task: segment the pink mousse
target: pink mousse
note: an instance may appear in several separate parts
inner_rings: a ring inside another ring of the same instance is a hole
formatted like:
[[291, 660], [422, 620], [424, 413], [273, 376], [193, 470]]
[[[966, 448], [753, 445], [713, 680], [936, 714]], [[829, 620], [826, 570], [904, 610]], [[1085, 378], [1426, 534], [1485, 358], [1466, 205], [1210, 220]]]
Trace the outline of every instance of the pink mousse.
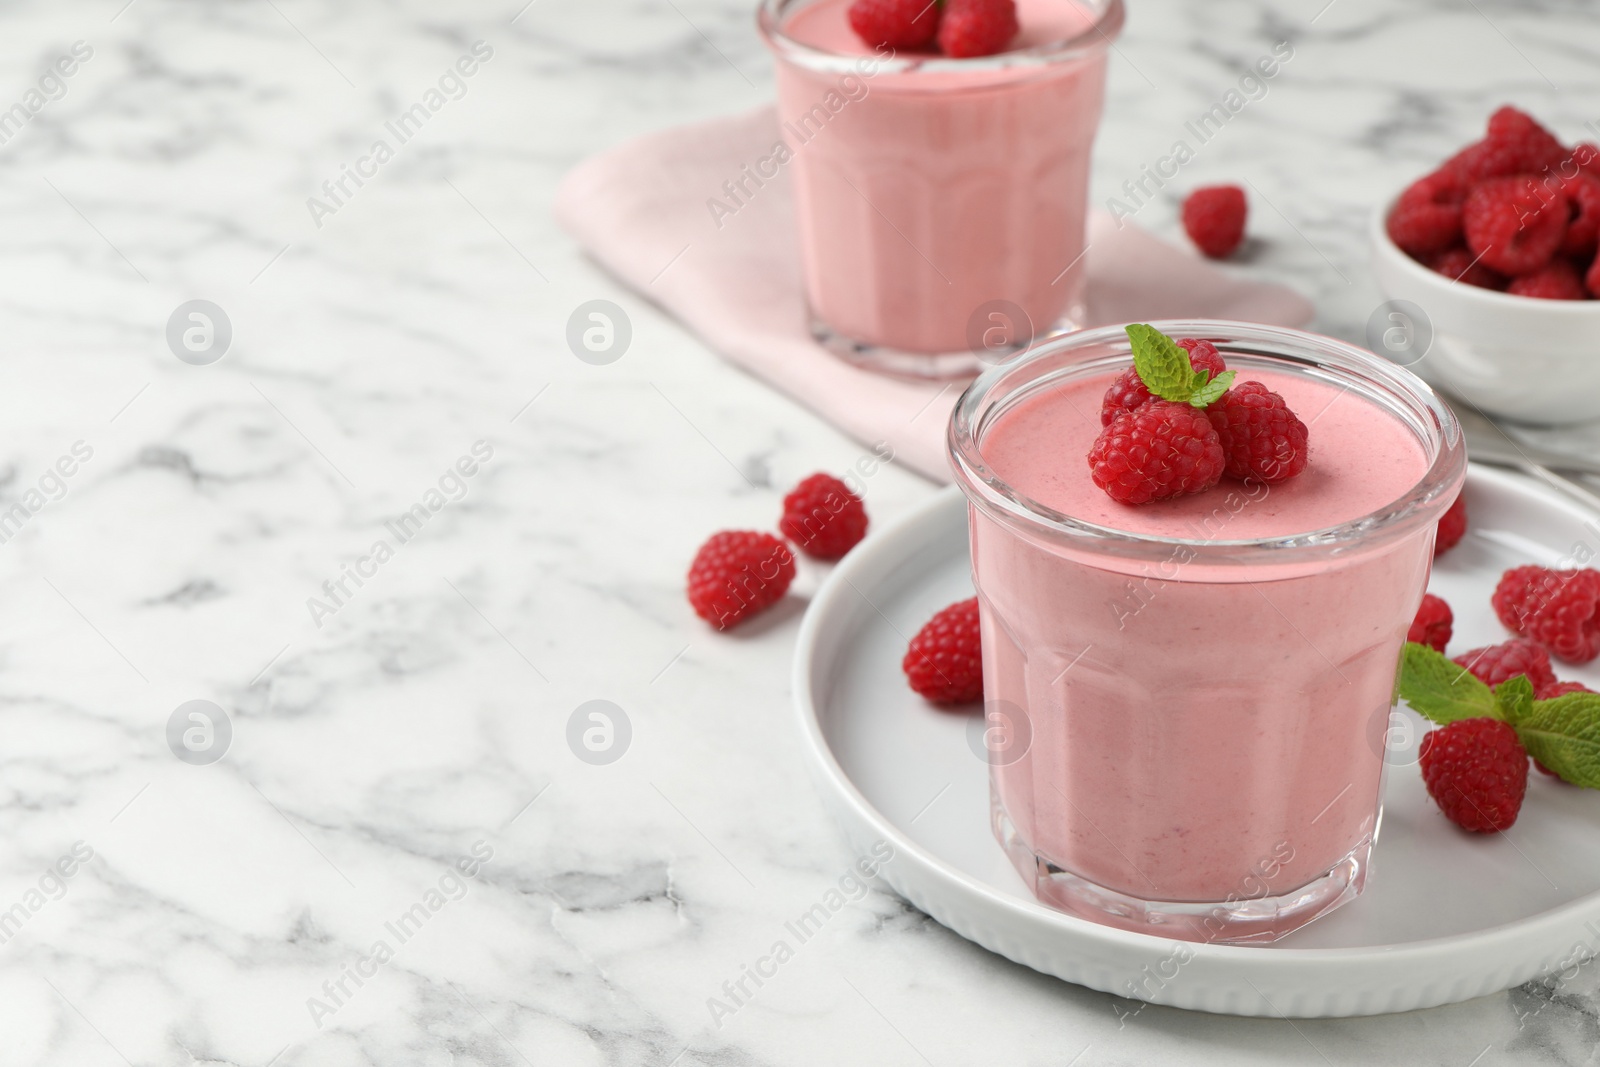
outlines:
[[[1089, 155], [1103, 105], [1105, 62], [1103, 47], [1062, 62], [995, 69], [981, 58], [969, 69], [888, 71], [847, 25], [848, 0], [819, 0], [796, 10], [783, 25], [785, 35], [812, 48], [860, 59], [857, 73], [812, 70], [784, 60], [776, 68], [784, 142], [792, 154], [802, 260], [811, 311], [837, 334], [872, 345], [930, 354], [968, 351], [972, 317], [990, 301], [1003, 300], [1024, 308], [1036, 333], [1082, 312], [1083, 250]], [[1022, 29], [1013, 50], [1045, 45], [1091, 31], [1093, 15], [1073, 0], [1023, 0], [1018, 6]]]
[[[986, 696], [1026, 710], [1033, 738], [1024, 758], [993, 770], [1001, 812], [1035, 856], [1103, 887], [1145, 900], [1202, 902], [1275, 896], [1299, 888], [1370, 844], [1378, 809], [1383, 747], [1400, 648], [1428, 579], [1432, 528], [1291, 567], [1211, 564], [1180, 547], [1163, 563], [1139, 563], [1036, 543], [973, 514], [974, 571], [982, 602]], [[1091, 483], [1085, 456], [1100, 428], [1099, 403], [1111, 376], [1043, 390], [998, 416], [979, 442], [984, 459], [1002, 479], [1030, 498], [1071, 517], [1133, 533], [1199, 541], [1257, 539], [1308, 533], [1359, 519], [1397, 500], [1424, 478], [1428, 463], [1421, 444], [1397, 417], [1355, 392], [1286, 372], [1246, 371], [1280, 393], [1311, 428], [1311, 465], [1300, 478], [1271, 487], [1227, 481], [1208, 493], [1141, 507], [1118, 505]]]
[[1265, 498], [1238, 512], [1223, 531], [1207, 533], [1208, 522], [1231, 488], [1243, 492], [1242, 484], [1225, 480], [1215, 491], [1133, 507], [1118, 503], [1091, 482], [1086, 457], [1101, 428], [1101, 402], [1109, 380], [1092, 380], [1041, 392], [1010, 409], [982, 439], [983, 458], [1003, 480], [1041, 504], [1084, 521], [1132, 533], [1168, 537], [1241, 540], [1296, 535], [1332, 527], [1373, 512], [1404, 495], [1420, 481], [1428, 463], [1411, 430], [1378, 407], [1328, 383], [1275, 371], [1239, 371], [1239, 380], [1256, 379], [1284, 397], [1288, 405], [1310, 428], [1311, 461], [1302, 475], [1270, 487]]

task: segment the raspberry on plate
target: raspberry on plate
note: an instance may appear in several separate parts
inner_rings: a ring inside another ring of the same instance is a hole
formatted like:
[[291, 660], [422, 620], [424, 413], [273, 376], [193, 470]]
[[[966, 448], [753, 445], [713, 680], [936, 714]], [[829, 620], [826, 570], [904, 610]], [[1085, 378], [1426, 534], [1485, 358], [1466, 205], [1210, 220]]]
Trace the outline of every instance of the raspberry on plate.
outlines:
[[1563, 660], [1573, 663], [1586, 663], [1600, 656], [1600, 572], [1592, 569], [1555, 570], [1529, 565], [1505, 571], [1490, 600], [1498, 618], [1511, 631], [1538, 643]]
[[1461, 494], [1438, 521], [1434, 553], [1435, 559], [1457, 545], [1465, 535], [1467, 528], [1467, 513], [1465, 495]]
[[1308, 428], [1289, 408], [1282, 397], [1258, 381], [1245, 381], [1234, 386], [1205, 410], [1217, 432], [1226, 460], [1225, 473], [1231, 477], [1274, 483], [1296, 476], [1304, 470], [1308, 461]]
[[1088, 460], [1093, 482], [1121, 504], [1138, 504], [1209, 490], [1220, 481], [1226, 461], [1217, 432], [1204, 411], [1185, 403], [1154, 399], [1132, 412], [1119, 413], [1102, 431], [1089, 451]]
[[[1101, 420], [1102, 426], [1108, 425], [1117, 414], [1136, 410], [1153, 397], [1141, 378], [1136, 368], [1129, 368], [1115, 378], [1102, 401]], [[1206, 340], [1180, 339], [1176, 343], [1188, 352], [1191, 366], [1197, 371], [1207, 371], [1213, 380], [1227, 369], [1223, 358], [1212, 342]]]
[[1465, 668], [1486, 684], [1493, 687], [1519, 674], [1526, 675], [1536, 692], [1555, 681], [1549, 654], [1545, 648], [1531, 640], [1519, 637], [1500, 644], [1472, 650], [1452, 658], [1453, 662]]
[[1563, 180], [1561, 184], [1571, 206], [1572, 215], [1560, 250], [1561, 254], [1585, 261], [1596, 253], [1597, 239], [1600, 235], [1600, 180], [1581, 172]]
[[966, 703], [981, 700], [983, 696], [979, 603], [975, 597], [948, 606], [934, 615], [911, 640], [902, 667], [912, 689], [930, 701], [943, 704]]
[[1019, 31], [1015, 0], [945, 0], [943, 14], [937, 33], [940, 48], [948, 56], [959, 58], [986, 56], [1004, 51]]
[[779, 528], [781, 534], [815, 559], [838, 560], [865, 537], [868, 526], [868, 518], [862, 500], [852, 492], [844, 482], [826, 473], [816, 473], [801, 481], [784, 499]]
[[1484, 181], [1473, 188], [1463, 205], [1462, 220], [1467, 246], [1489, 268], [1508, 275], [1526, 274], [1548, 264], [1562, 243], [1567, 226], [1569, 209], [1565, 194], [1525, 175]]
[[1423, 737], [1419, 751], [1419, 761], [1426, 788], [1447, 818], [1468, 831], [1485, 833], [1508, 830], [1516, 821], [1527, 788], [1528, 756], [1513, 727], [1495, 718], [1467, 718], [1430, 731]]
[[1539, 269], [1513, 278], [1506, 289], [1506, 293], [1532, 298], [1554, 300], [1586, 300], [1589, 296], [1584, 281], [1574, 266], [1566, 259], [1557, 257]]
[[1182, 223], [1189, 237], [1207, 257], [1224, 258], [1232, 254], [1243, 241], [1249, 206], [1242, 188], [1232, 184], [1198, 188], [1188, 195], [1182, 206]]
[[724, 531], [715, 534], [698, 550], [688, 573], [688, 599], [695, 613], [718, 630], [725, 630], [768, 608], [781, 599], [795, 576], [796, 568], [792, 552], [786, 543], [767, 533], [751, 531]]
[[886, 47], [898, 50], [920, 50], [931, 45], [939, 31], [941, 8], [932, 0], [854, 0], [848, 12], [850, 26], [866, 44], [874, 48]]
[[1462, 230], [1462, 205], [1468, 193], [1467, 183], [1459, 171], [1444, 168], [1415, 182], [1400, 195], [1387, 220], [1387, 232], [1396, 245], [1415, 258], [1423, 258], [1447, 249], [1460, 242]]
[[1450, 248], [1425, 260], [1425, 265], [1435, 272], [1463, 283], [1502, 292], [1506, 287], [1507, 279], [1486, 267], [1465, 246], [1461, 245]]
[[1421, 605], [1408, 631], [1407, 641], [1427, 645], [1443, 653], [1453, 633], [1453, 613], [1447, 602], [1434, 594], [1425, 594]]

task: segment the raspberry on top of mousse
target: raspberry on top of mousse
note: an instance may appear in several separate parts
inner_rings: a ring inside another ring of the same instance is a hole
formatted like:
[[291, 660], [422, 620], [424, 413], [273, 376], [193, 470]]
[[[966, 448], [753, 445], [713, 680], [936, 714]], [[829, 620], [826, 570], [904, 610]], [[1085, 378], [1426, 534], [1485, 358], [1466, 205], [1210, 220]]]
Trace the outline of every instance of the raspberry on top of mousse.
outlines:
[[1093, 482], [1119, 503], [1134, 505], [1210, 490], [1225, 476], [1274, 484], [1303, 472], [1308, 462], [1308, 430], [1279, 395], [1255, 380], [1234, 384], [1236, 372], [1227, 370], [1222, 356], [1209, 341], [1189, 339], [1177, 341], [1143, 323], [1127, 326], [1136, 366], [1115, 378], [1101, 405], [1103, 429], [1089, 451], [1088, 460]]
[[972, 58], [997, 54], [1008, 48], [1020, 30], [1015, 0], [854, 0], [848, 12], [850, 25], [857, 35], [870, 47], [914, 51], [927, 50], [934, 46], [947, 57]]
[[865, 43], [874, 48], [886, 47], [897, 50], [919, 50], [932, 46], [939, 29], [942, 11], [934, 0], [855, 0], [848, 12], [848, 20], [853, 30]]

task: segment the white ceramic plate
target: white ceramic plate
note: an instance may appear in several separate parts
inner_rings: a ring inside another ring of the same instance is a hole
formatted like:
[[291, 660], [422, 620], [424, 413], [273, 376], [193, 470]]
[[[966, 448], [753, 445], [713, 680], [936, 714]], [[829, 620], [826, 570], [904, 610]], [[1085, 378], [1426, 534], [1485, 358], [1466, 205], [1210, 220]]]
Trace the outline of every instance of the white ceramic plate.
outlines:
[[[945, 604], [971, 596], [965, 501], [953, 487], [856, 548], [826, 581], [808, 610], [798, 642], [795, 691], [802, 735], [823, 794], [856, 852], [866, 857], [886, 841], [895, 851], [881, 876], [908, 901], [957, 933], [1020, 964], [1095, 989], [1169, 1005], [1229, 1014], [1309, 1017], [1381, 1014], [1458, 1001], [1502, 990], [1600, 952], [1600, 792], [1581, 790], [1532, 773], [1522, 816], [1510, 832], [1487, 837], [1466, 834], [1447, 822], [1426, 795], [1412, 756], [1401, 754], [1387, 776], [1386, 809], [1368, 888], [1358, 900], [1268, 947], [1186, 944], [1106, 927], [1053, 910], [1033, 898], [989, 832], [987, 766], [968, 742], [973, 715], [935, 709], [908, 690], [899, 666], [910, 635]], [[1488, 603], [1502, 570], [1526, 562], [1569, 566], [1575, 544], [1600, 557], [1600, 509], [1530, 477], [1473, 466], [1466, 489], [1471, 526], [1467, 539], [1437, 563], [1430, 589], [1449, 600], [1457, 615], [1451, 654], [1507, 638]], [[1600, 663], [1557, 673], [1600, 689]]]

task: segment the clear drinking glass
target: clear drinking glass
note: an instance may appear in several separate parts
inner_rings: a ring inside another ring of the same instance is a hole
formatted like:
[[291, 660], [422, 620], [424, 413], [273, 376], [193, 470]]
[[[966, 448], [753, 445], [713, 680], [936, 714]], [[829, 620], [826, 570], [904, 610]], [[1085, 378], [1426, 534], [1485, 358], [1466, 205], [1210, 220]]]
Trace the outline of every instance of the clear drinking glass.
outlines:
[[[1113, 374], [1132, 364], [1129, 342], [1119, 327], [1075, 333], [986, 372], [963, 394], [951, 418], [949, 443], [956, 480], [969, 499], [972, 567], [981, 610], [987, 712], [999, 745], [990, 752], [994, 833], [1039, 899], [1099, 922], [1191, 941], [1273, 941], [1355, 897], [1362, 890], [1380, 821], [1384, 750], [1401, 649], [1429, 577], [1436, 521], [1457, 495], [1465, 475], [1465, 447], [1451, 410], [1415, 375], [1359, 348], [1305, 332], [1233, 322], [1155, 323], [1171, 336], [1210, 338], [1243, 380], [1256, 370], [1311, 377], [1340, 390], [1337, 402], [1370, 404], [1401, 424], [1392, 440], [1415, 440], [1425, 473], [1410, 490], [1370, 514], [1352, 514], [1337, 525], [1259, 540], [1228, 540], [1226, 511], [1173, 537], [1129, 534], [1052, 510], [1006, 484], [985, 461], [983, 443], [998, 418], [1042, 391]], [[1318, 424], [1311, 418], [1314, 464]]]
[[1085, 232], [1090, 154], [1103, 106], [1106, 54], [1124, 21], [1122, 0], [1031, 0], [1021, 4], [1018, 49], [991, 57], [952, 59], [930, 54], [874, 53], [840, 26], [849, 0], [763, 0], [758, 19], [761, 35], [775, 56], [783, 156], [777, 163], [793, 172], [796, 220], [811, 329], [821, 343], [845, 358], [888, 373], [928, 377], [969, 375], [1045, 336], [1082, 324]]

